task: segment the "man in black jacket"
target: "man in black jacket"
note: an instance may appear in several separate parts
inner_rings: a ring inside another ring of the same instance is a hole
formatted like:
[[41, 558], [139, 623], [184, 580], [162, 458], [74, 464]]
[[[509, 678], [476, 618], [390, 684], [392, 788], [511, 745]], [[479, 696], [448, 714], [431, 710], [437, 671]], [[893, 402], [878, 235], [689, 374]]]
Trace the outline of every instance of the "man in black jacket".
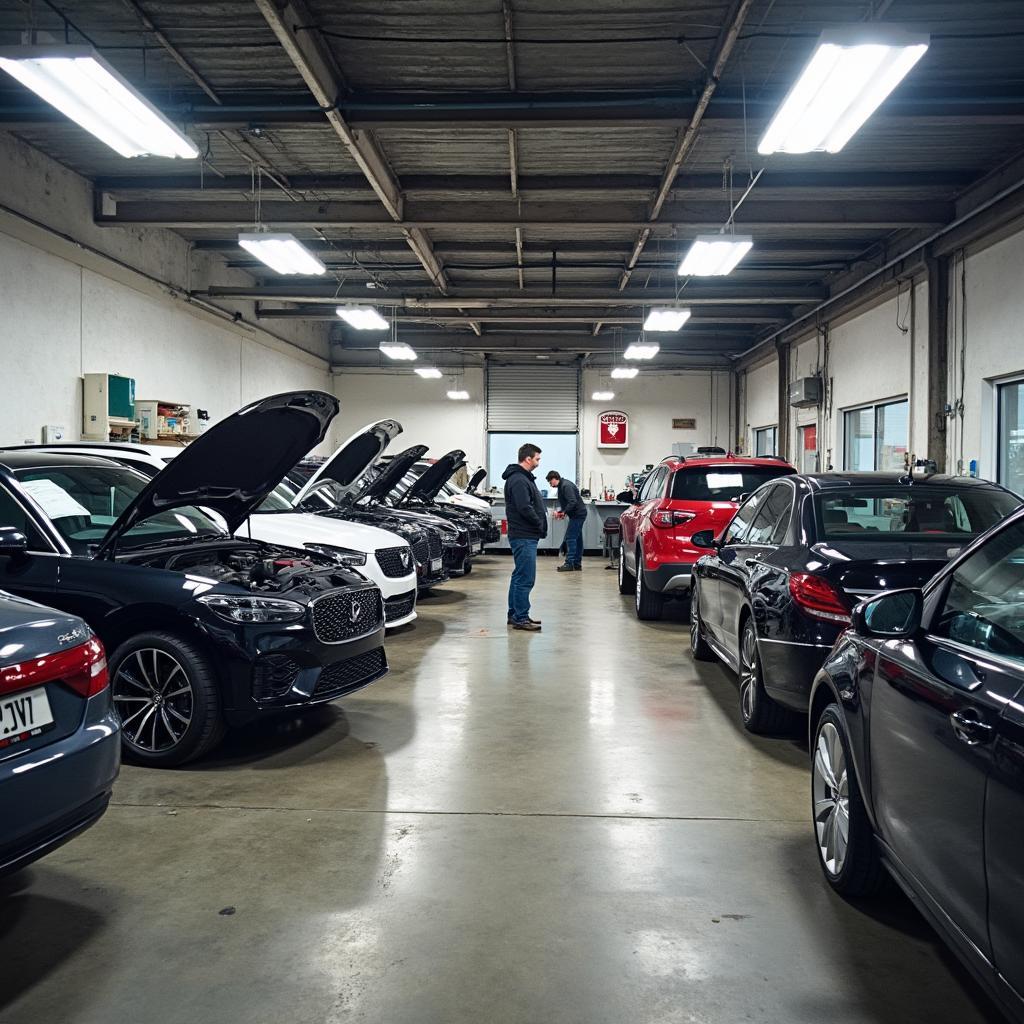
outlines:
[[566, 547], [566, 562], [556, 570], [562, 572], [581, 571], [583, 546], [582, 537], [584, 525], [588, 515], [587, 508], [576, 485], [571, 481], [563, 479], [558, 471], [552, 470], [545, 476], [549, 484], [557, 490], [560, 508], [556, 515], [560, 518], [568, 518], [569, 521], [564, 540]]
[[530, 593], [535, 583], [538, 540], [547, 536], [547, 522], [546, 507], [536, 485], [533, 471], [539, 466], [541, 450], [535, 445], [528, 443], [521, 446], [518, 452], [519, 464], [510, 464], [503, 473], [507, 528], [507, 533], [514, 560], [514, 567], [510, 583], [508, 602], [508, 622], [517, 630], [540, 631], [541, 622], [530, 618]]

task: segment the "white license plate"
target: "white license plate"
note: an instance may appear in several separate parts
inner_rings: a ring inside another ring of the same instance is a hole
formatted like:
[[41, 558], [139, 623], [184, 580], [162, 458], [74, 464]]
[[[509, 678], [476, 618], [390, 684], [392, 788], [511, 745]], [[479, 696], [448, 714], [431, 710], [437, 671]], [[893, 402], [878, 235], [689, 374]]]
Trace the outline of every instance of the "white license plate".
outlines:
[[0, 742], [6, 741], [13, 742], [13, 737], [29, 734], [35, 734], [54, 722], [45, 688], [39, 688], [0, 699]]
[[440, 558], [435, 558], [430, 561], [430, 569], [431, 573], [436, 573], [441, 571], [443, 563], [443, 560]]

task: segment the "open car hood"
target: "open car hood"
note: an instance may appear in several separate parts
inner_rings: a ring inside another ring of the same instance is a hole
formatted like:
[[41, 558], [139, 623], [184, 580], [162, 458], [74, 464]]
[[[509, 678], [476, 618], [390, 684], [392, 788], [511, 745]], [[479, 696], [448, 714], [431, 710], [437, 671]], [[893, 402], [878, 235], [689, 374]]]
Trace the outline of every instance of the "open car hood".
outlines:
[[382, 467], [379, 473], [365, 483], [363, 488], [356, 496], [356, 501], [368, 499], [380, 502], [387, 498], [398, 486], [414, 464], [422, 458], [428, 449], [424, 444], [411, 447], [396, 455]]
[[366, 425], [351, 436], [317, 471], [298, 492], [295, 501], [296, 506], [302, 503], [310, 493], [326, 480], [333, 481], [332, 494], [337, 495], [340, 489], [341, 495], [352, 500], [359, 496], [363, 486], [362, 478], [367, 469], [377, 461], [392, 440], [402, 432], [402, 425], [394, 420], [381, 420]]
[[461, 450], [453, 450], [440, 458], [423, 472], [404, 495], [403, 501], [433, 501], [445, 483], [459, 467], [465, 464], [465, 452]]
[[279, 394], [250, 404], [216, 424], [182, 450], [162, 469], [110, 527], [97, 552], [98, 557], [111, 557], [120, 538], [135, 525], [166, 510], [193, 504], [216, 511], [224, 520], [232, 535], [300, 459], [321, 442], [340, 407], [337, 398], [317, 390]]
[[474, 494], [488, 473], [485, 468], [479, 468], [472, 476], [465, 491], [470, 494]]

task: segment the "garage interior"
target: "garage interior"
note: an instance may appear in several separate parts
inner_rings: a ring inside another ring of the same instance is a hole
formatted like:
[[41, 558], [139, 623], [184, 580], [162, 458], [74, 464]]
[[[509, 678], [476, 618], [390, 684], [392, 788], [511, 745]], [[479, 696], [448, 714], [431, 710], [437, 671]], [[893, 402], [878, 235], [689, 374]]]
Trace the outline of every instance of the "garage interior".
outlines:
[[[253, 401], [293, 390], [334, 395], [341, 409], [313, 454], [326, 457], [364, 425], [388, 416], [403, 426], [389, 453], [422, 443], [433, 458], [459, 448], [500, 500], [503, 438], [563, 437], [567, 463], [540, 462], [578, 483], [588, 501], [613, 498], [662, 459], [708, 447], [787, 460], [799, 472], [915, 470], [981, 478], [1024, 493], [1024, 6], [1014, 0], [563, 0], [343, 0], [0, 0], [0, 58], [25, 45], [90, 47], [199, 150], [196, 159], [125, 158], [8, 75], [0, 74], [0, 349], [7, 383], [0, 409], [0, 446], [89, 439], [88, 374], [131, 378], [138, 401], [184, 409], [196, 436]], [[468, 574], [419, 599], [417, 622], [387, 633], [388, 675], [344, 699], [233, 731], [217, 751], [176, 771], [123, 763], [109, 809], [95, 827], [26, 869], [0, 879], [0, 1022], [344, 1021], [873, 1022], [1002, 1020], [999, 1008], [896, 885], [872, 903], [845, 902], [822, 881], [810, 823], [807, 726], [787, 737], [750, 737], [741, 723], [733, 671], [691, 658], [687, 607], [673, 601], [660, 622], [638, 622], [598, 547], [589, 543], [583, 574], [565, 579], [541, 556], [533, 602], [544, 631], [526, 636], [506, 629], [507, 551], [487, 551]], [[927, 38], [927, 52], [839, 152], [759, 153], [759, 142], [824, 32], [899, 30]], [[326, 270], [282, 276], [239, 245], [239, 234], [290, 233]], [[678, 270], [697, 235], [752, 239], [752, 247], [727, 276], [684, 276]], [[611, 409], [629, 421], [628, 447], [600, 445], [600, 419]], [[687, 309], [677, 332], [644, 329], [650, 312]], [[356, 330], [337, 309], [378, 312], [383, 330]], [[416, 361], [389, 359], [380, 344], [411, 346]], [[639, 364], [624, 354], [637, 342], [661, 347]]]

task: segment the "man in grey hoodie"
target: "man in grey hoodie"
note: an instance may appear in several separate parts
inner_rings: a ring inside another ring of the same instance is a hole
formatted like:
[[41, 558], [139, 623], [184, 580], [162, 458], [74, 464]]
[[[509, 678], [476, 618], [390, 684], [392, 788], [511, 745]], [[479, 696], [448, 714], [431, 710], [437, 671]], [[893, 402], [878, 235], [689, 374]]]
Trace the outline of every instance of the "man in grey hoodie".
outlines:
[[530, 617], [530, 593], [535, 583], [538, 540], [547, 536], [547, 511], [536, 484], [533, 472], [540, 464], [541, 450], [535, 445], [528, 443], [521, 446], [518, 452], [519, 462], [508, 466], [503, 473], [507, 531], [514, 562], [508, 597], [508, 623], [518, 630], [537, 631], [541, 630], [541, 622]]

